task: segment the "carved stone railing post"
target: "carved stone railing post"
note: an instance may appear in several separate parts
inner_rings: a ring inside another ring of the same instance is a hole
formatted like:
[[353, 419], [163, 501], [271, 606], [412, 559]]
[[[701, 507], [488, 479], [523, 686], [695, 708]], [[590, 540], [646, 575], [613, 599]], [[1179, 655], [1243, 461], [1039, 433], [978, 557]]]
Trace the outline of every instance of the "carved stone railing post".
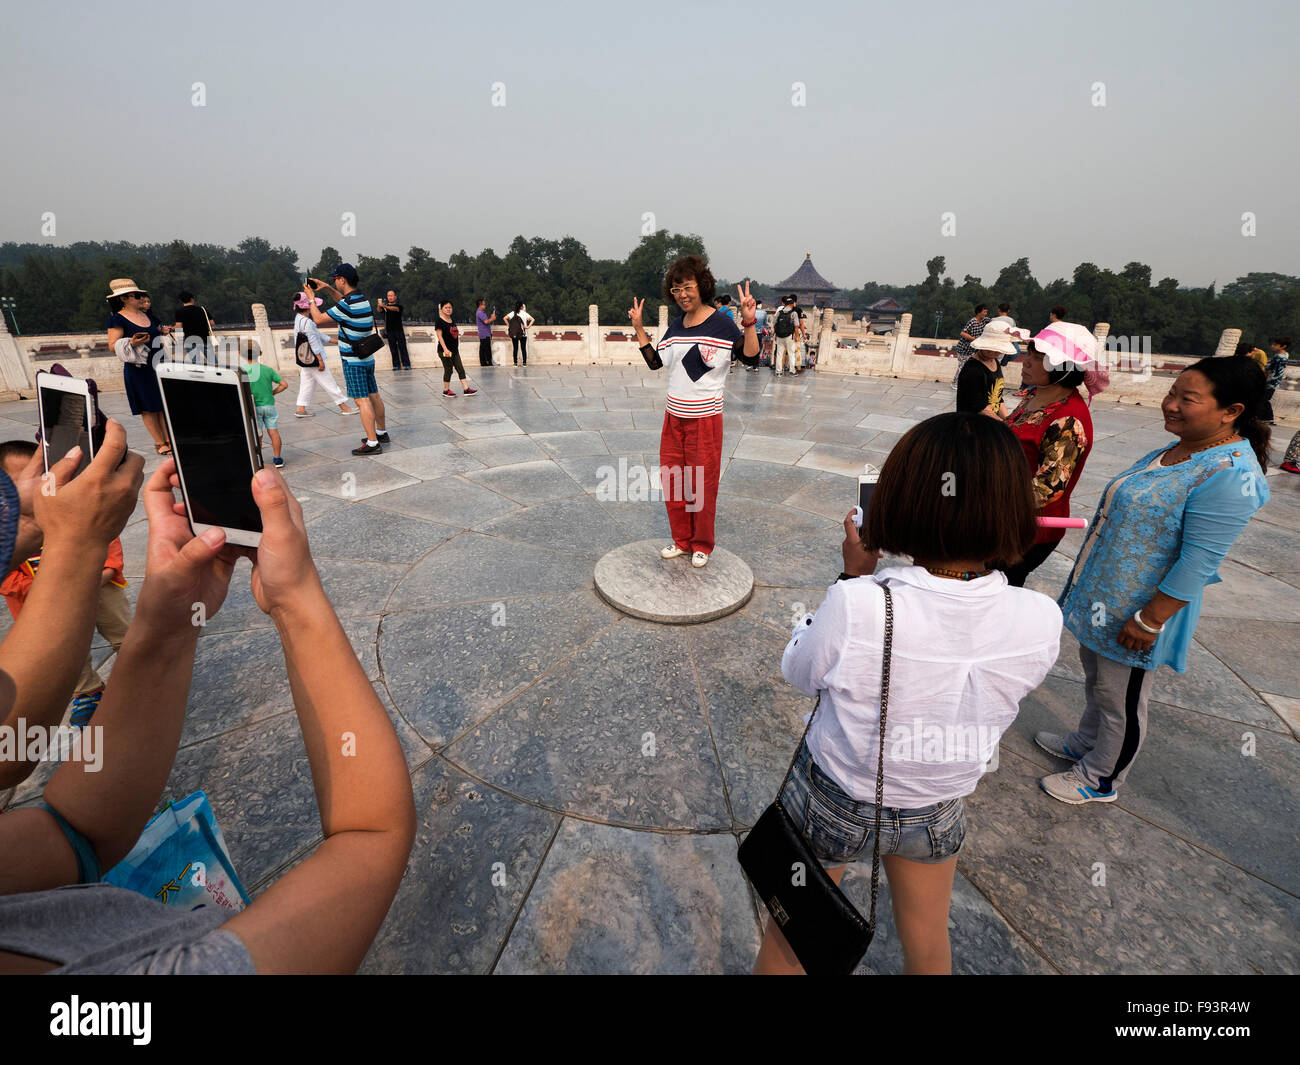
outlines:
[[1241, 340], [1242, 330], [1233, 328], [1223, 330], [1213, 357], [1221, 357], [1233, 355]]
[[588, 310], [588, 332], [587, 341], [588, 361], [594, 363], [599, 362], [602, 356], [602, 335], [599, 320], [599, 312], [598, 305], [590, 304]]
[[896, 374], [901, 373], [905, 368], [910, 346], [910, 332], [912, 321], [912, 313], [903, 313], [896, 323], [891, 355], [890, 372]]
[[267, 365], [273, 366], [277, 371], [281, 370], [279, 352], [270, 327], [267, 312], [263, 304], [256, 303], [251, 305], [254, 325], [254, 331], [263, 353], [263, 362]]
[[0, 382], [5, 390], [14, 391], [32, 387], [32, 381], [28, 374], [27, 361], [20, 350], [17, 342], [11, 334], [2, 312], [0, 312]]

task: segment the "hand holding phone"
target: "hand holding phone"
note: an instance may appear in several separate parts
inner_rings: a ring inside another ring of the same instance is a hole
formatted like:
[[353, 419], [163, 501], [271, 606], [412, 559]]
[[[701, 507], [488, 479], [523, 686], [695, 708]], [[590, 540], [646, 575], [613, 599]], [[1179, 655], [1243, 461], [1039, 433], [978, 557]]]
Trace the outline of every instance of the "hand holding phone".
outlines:
[[143, 457], [126, 451], [126, 432], [119, 422], [109, 420], [106, 427], [102, 446], [95, 458], [80, 476], [73, 476], [78, 458], [75, 454], [66, 455], [50, 469], [56, 489], [53, 493], [38, 492], [33, 500], [34, 517], [43, 532], [46, 549], [57, 543], [79, 552], [107, 551], [108, 546], [121, 532], [134, 509], [143, 479]]
[[193, 532], [199, 536], [212, 527], [222, 530], [229, 544], [256, 548], [262, 533], [261, 515], [252, 494], [251, 480], [262, 464], [252, 398], [247, 379], [240, 371], [217, 366], [165, 363], [156, 368], [181, 492]]
[[94, 458], [102, 442], [105, 420], [97, 406], [97, 394], [87, 380], [40, 370], [36, 376], [38, 407], [38, 429], [37, 438], [40, 443], [44, 469], [48, 471], [66, 456], [73, 447], [80, 447], [81, 454], [76, 473], [84, 470]]
[[131, 339], [132, 346], [140, 346], [148, 343], [150, 339], [150, 333], [146, 331], [143, 331], [134, 333]]
[[854, 514], [851, 510], [846, 516], [843, 522], [845, 538], [842, 544], [842, 553], [844, 565], [844, 572], [854, 577], [868, 575], [874, 572], [881, 555], [880, 550], [869, 550], [863, 541], [860, 533], [854, 522]]

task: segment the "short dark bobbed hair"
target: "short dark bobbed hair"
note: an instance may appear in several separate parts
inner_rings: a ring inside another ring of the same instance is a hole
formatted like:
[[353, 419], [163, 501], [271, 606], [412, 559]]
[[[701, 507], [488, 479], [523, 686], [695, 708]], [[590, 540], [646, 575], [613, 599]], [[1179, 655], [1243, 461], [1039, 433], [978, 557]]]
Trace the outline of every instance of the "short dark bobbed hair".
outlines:
[[715, 279], [703, 258], [695, 255], [690, 255], [679, 258], [671, 264], [666, 272], [662, 288], [662, 298], [669, 301], [674, 301], [669, 289], [686, 281], [694, 280], [698, 285], [701, 302], [707, 304], [713, 304], [716, 290]]
[[863, 525], [863, 540], [869, 547], [931, 563], [973, 559], [1005, 565], [1017, 563], [1032, 546], [1038, 532], [1030, 466], [1015, 435], [999, 421], [982, 414], [951, 412], [932, 417], [911, 428], [895, 445], [885, 463]]

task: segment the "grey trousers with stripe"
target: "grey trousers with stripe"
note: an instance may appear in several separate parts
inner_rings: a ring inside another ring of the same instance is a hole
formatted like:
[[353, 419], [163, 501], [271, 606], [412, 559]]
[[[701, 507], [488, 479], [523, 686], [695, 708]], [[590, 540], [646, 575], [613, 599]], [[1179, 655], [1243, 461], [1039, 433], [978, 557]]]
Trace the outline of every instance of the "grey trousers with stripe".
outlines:
[[1100, 792], [1108, 792], [1123, 783], [1146, 736], [1148, 699], [1156, 672], [1116, 662], [1081, 645], [1080, 660], [1085, 674], [1086, 707], [1078, 728], [1064, 739], [1065, 745], [1076, 751], [1085, 752], [1079, 764], [1091, 786]]

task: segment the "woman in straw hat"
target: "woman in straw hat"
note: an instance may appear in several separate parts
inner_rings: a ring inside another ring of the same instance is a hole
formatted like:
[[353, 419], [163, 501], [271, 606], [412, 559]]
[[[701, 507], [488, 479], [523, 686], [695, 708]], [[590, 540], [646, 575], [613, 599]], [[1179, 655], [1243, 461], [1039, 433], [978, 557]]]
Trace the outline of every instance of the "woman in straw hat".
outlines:
[[113, 312], [107, 323], [108, 344], [123, 362], [124, 385], [131, 413], [140, 416], [153, 441], [157, 454], [171, 455], [171, 447], [165, 431], [161, 393], [150, 355], [157, 348], [158, 338], [171, 332], [171, 327], [162, 325], [146, 307], [147, 293], [128, 278], [110, 280], [109, 306]]

